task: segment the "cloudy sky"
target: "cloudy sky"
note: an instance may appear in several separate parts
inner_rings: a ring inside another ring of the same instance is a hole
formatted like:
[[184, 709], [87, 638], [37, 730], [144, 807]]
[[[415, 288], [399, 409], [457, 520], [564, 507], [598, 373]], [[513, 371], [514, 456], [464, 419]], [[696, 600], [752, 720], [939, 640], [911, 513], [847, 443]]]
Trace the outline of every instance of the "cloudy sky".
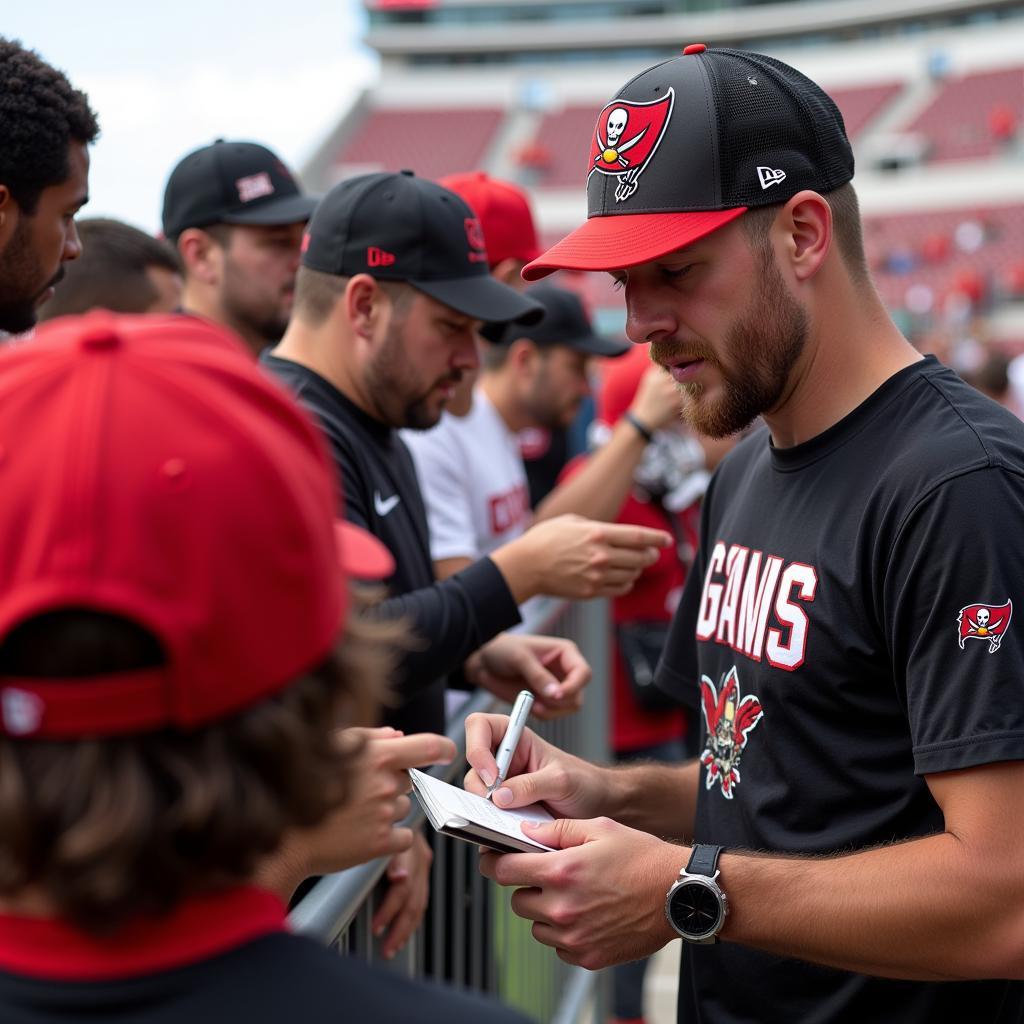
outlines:
[[34, 0], [26, 3], [5, 3], [0, 33], [33, 48], [88, 93], [101, 121], [102, 137], [92, 150], [91, 201], [82, 214], [114, 216], [149, 230], [158, 229], [163, 186], [170, 169], [184, 153], [219, 136], [250, 139], [270, 145], [292, 166], [300, 165], [364, 87], [376, 80], [376, 57], [360, 45], [365, 18], [359, 0], [249, 0], [239, 3], [205, 0], [141, 3], [136, 0], [89, 0], [88, 4], [54, 0]]

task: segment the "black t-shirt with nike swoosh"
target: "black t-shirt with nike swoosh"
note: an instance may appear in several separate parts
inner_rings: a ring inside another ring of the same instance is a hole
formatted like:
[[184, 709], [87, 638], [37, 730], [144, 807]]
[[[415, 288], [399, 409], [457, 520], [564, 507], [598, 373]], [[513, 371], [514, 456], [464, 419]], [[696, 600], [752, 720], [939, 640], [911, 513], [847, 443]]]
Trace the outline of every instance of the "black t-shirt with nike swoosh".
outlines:
[[379, 606], [385, 616], [406, 619], [423, 643], [405, 655], [398, 687], [402, 703], [386, 715], [387, 724], [406, 731], [445, 731], [444, 695], [446, 675], [459, 669], [469, 654], [503, 630], [519, 622], [519, 610], [502, 574], [490, 559], [484, 558], [444, 581], [436, 582], [431, 559], [426, 513], [410, 453], [396, 431], [368, 415], [311, 368], [266, 353], [260, 358], [264, 366], [290, 389], [322, 426], [341, 477], [346, 518], [377, 536], [390, 550], [396, 562], [395, 574], [386, 582], [391, 596]]

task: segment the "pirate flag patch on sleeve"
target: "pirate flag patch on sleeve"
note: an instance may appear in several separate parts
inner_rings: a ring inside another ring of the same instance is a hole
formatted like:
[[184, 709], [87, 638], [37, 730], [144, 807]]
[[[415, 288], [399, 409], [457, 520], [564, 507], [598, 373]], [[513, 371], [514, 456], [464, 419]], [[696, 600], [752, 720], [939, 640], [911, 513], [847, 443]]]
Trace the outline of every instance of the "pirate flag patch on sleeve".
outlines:
[[959, 634], [959, 647], [964, 650], [966, 640], [977, 639], [988, 642], [990, 654], [994, 654], [998, 649], [1009, 625], [1012, 613], [1012, 601], [1008, 599], [1003, 605], [979, 604], [970, 604], [961, 608], [958, 614]]

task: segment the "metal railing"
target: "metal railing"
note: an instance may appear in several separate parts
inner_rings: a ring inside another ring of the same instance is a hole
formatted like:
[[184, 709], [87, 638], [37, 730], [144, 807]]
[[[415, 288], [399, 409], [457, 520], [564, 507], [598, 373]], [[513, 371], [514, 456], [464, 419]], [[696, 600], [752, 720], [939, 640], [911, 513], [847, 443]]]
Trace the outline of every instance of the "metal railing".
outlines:
[[[510, 909], [510, 891], [495, 885], [478, 874], [476, 846], [435, 833], [432, 843], [434, 852], [431, 881], [431, 907], [420, 929], [388, 966], [409, 976], [429, 977], [492, 994], [507, 1004], [516, 1006], [542, 1024], [575, 1024], [589, 999], [599, 1013], [604, 1003], [604, 977], [566, 964], [532, 938], [530, 923], [515, 916]], [[528, 631], [572, 638], [594, 669], [581, 712], [551, 723], [531, 723], [532, 728], [563, 749], [592, 760], [604, 761], [608, 759], [609, 633], [607, 602], [574, 603], [539, 601], [524, 624]], [[373, 961], [380, 957], [370, 924], [380, 895], [379, 883], [389, 859], [384, 858], [322, 878], [291, 911], [291, 928], [336, 947], [340, 952]], [[430, 769], [434, 776], [459, 785], [465, 771], [464, 719], [472, 712], [508, 709], [488, 692], [475, 691], [448, 721], [446, 732], [456, 744], [459, 754], [451, 765]], [[416, 800], [404, 824], [419, 827], [425, 818]]]

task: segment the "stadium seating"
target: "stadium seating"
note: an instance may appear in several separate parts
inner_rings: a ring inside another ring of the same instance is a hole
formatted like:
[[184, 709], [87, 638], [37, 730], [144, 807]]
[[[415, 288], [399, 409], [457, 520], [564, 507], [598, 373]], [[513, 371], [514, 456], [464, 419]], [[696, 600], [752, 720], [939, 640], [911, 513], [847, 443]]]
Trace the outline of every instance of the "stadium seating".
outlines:
[[435, 179], [450, 173], [473, 170], [483, 165], [488, 147], [504, 116], [500, 108], [410, 109], [376, 109], [371, 110], [348, 134], [348, 140], [334, 161], [337, 167], [392, 171], [412, 168], [419, 176]]
[[912, 122], [906, 130], [924, 135], [929, 141], [929, 160], [936, 162], [993, 157], [1017, 132], [1024, 113], [1024, 66], [1016, 68], [974, 73], [954, 78], [945, 83], [926, 108]]
[[[560, 111], [546, 115], [539, 125], [532, 148], [535, 152], [534, 160], [539, 172], [537, 186], [547, 188], [581, 188], [587, 173], [586, 159], [589, 151], [590, 138], [595, 129], [596, 117], [602, 106], [603, 100], [596, 100], [591, 104], [566, 107]], [[544, 160], [537, 159], [538, 154], [543, 154]]]
[[902, 82], [883, 82], [883, 83], [854, 87], [829, 89], [830, 94], [842, 113], [848, 137], [854, 141], [902, 90], [904, 86]]

